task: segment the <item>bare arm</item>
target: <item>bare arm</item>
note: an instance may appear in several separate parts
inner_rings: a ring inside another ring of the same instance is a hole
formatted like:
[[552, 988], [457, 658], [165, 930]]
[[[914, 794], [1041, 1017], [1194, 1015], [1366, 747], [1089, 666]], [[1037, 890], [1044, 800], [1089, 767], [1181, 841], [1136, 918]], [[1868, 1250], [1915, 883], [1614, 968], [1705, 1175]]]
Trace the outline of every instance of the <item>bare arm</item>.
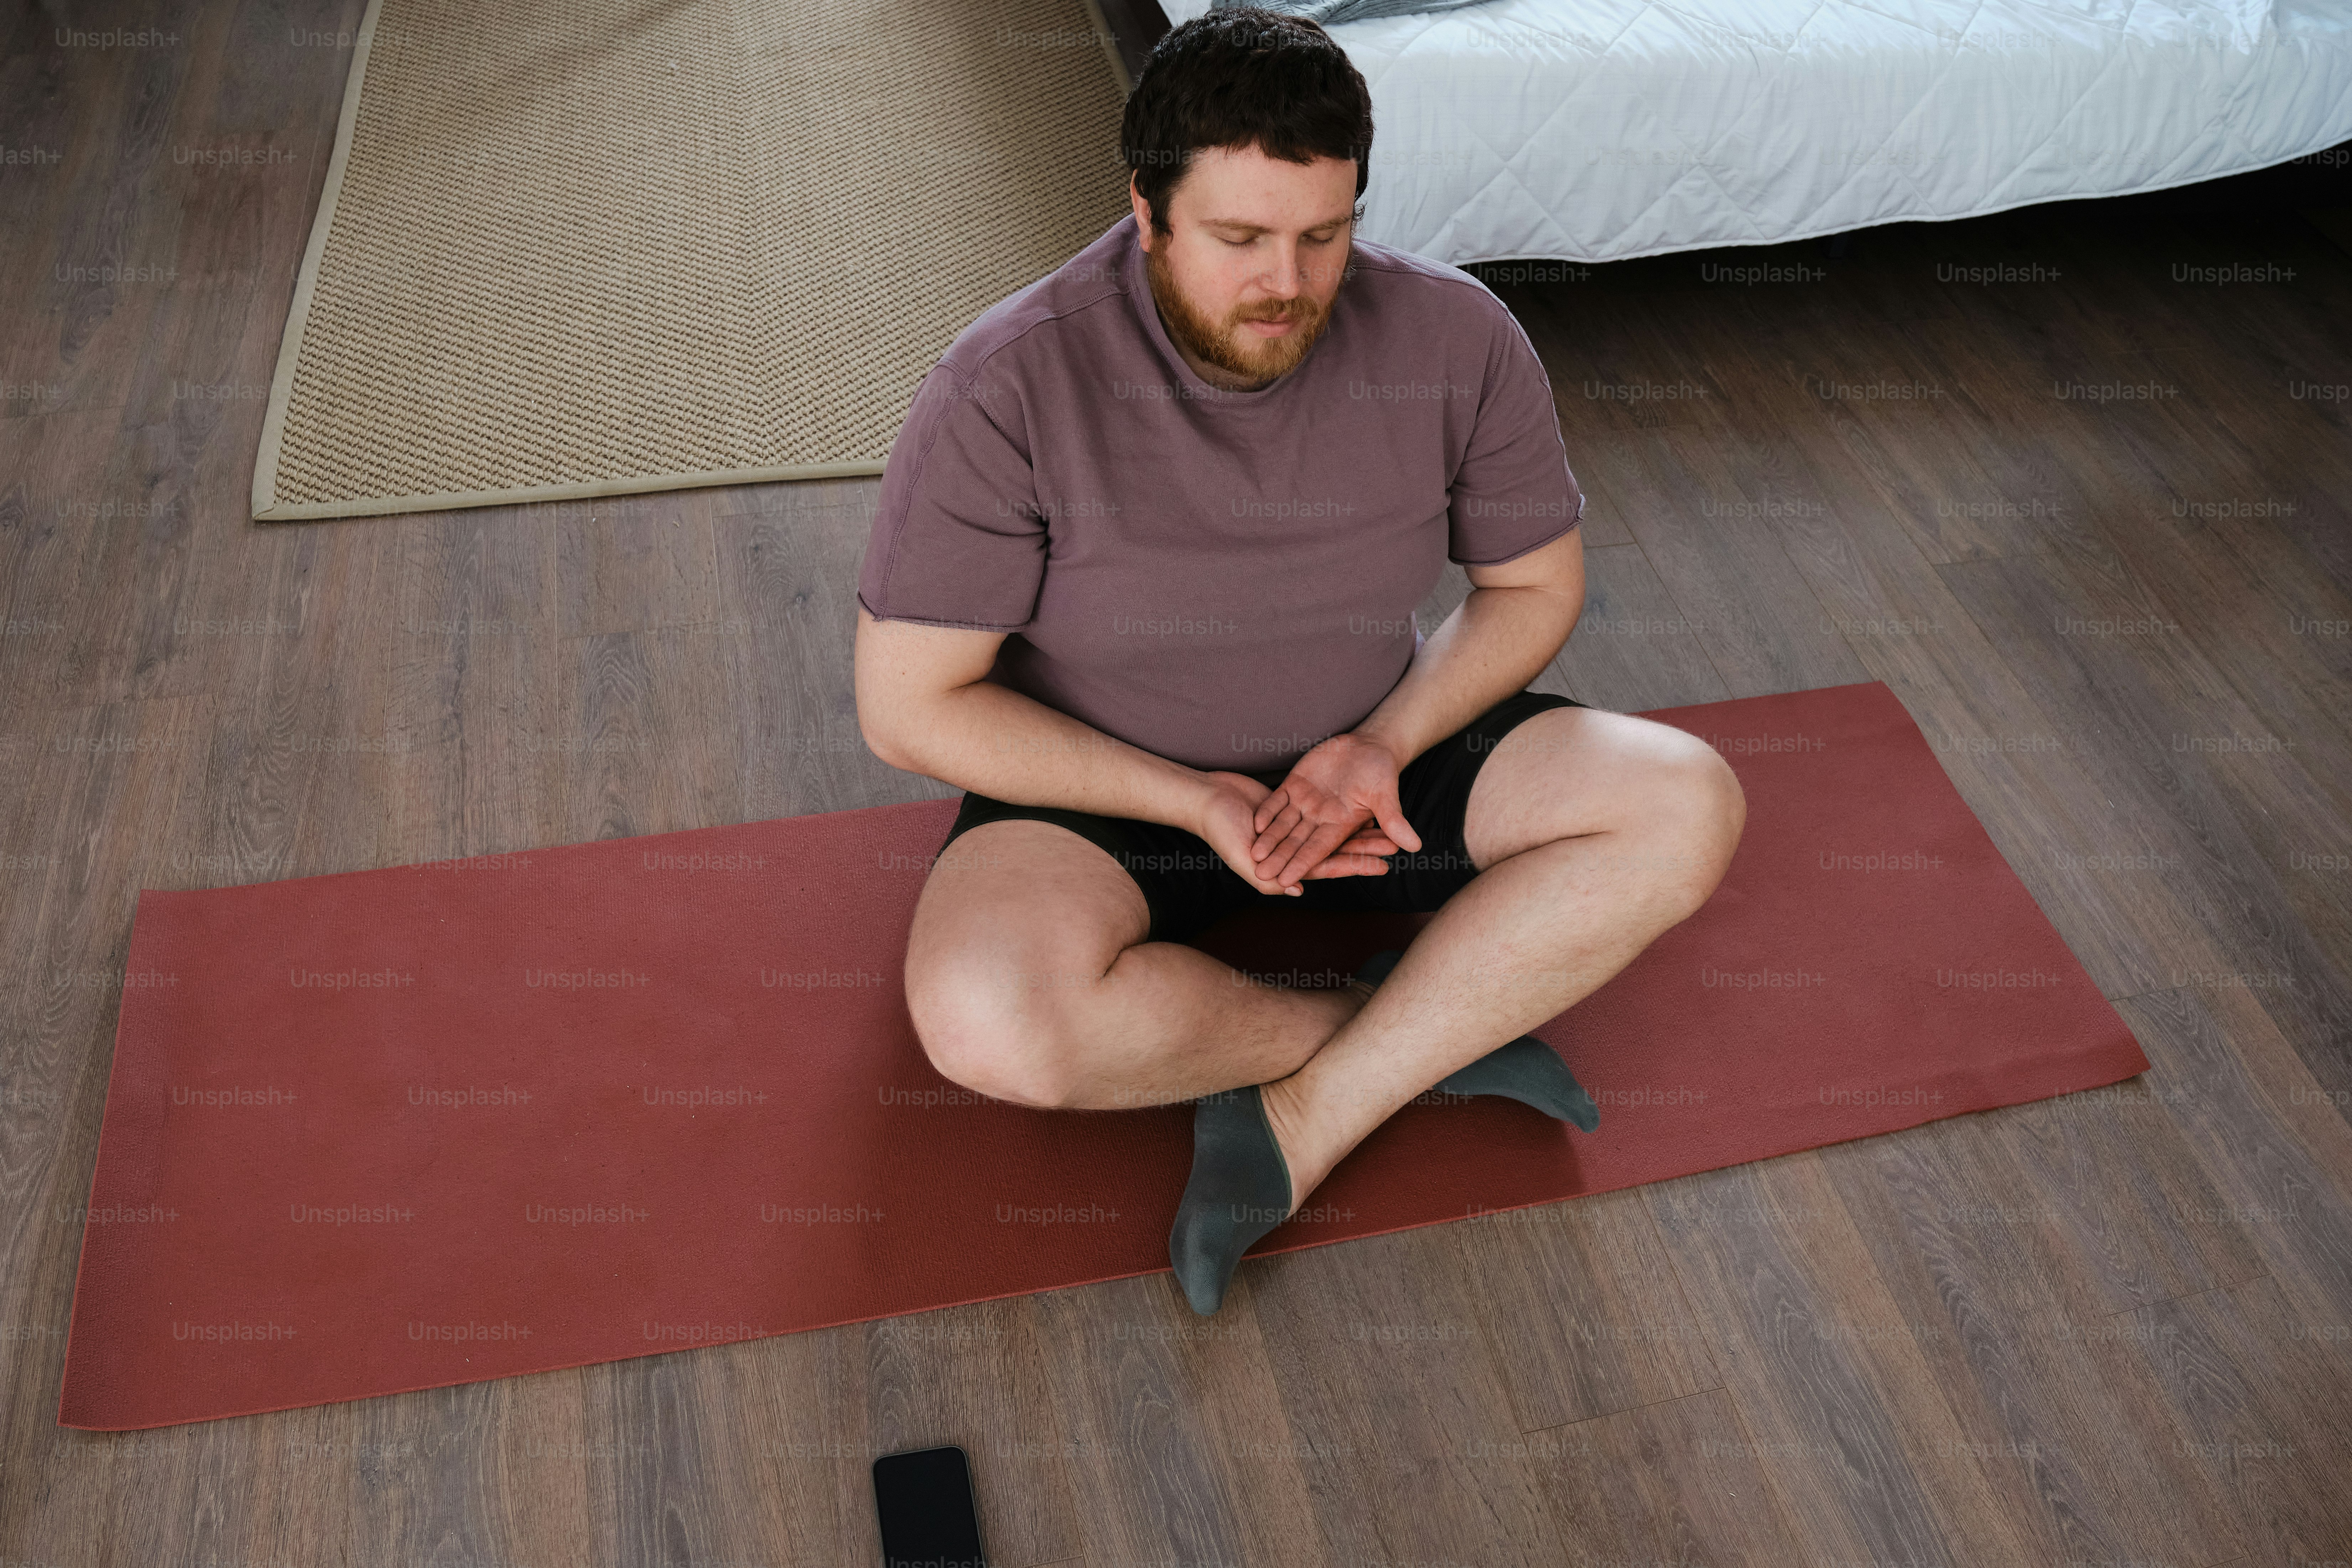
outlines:
[[1549, 543], [1503, 564], [1465, 568], [1474, 590], [1421, 648], [1395, 689], [1353, 732], [1379, 741], [1395, 756], [1398, 769], [1526, 685], [1549, 663], [1571, 633], [1584, 605], [1585, 580], [1580, 527]]
[[855, 688], [861, 731], [871, 751], [891, 765], [1009, 803], [1058, 807], [1188, 827], [1199, 809], [1208, 775], [1117, 740], [1031, 698], [985, 679], [1005, 634], [930, 626], [901, 621], [877, 621], [860, 605], [855, 655]]
[[[1110, 737], [1070, 716], [986, 679], [1004, 634], [877, 620], [860, 605], [855, 656], [855, 684], [860, 727], [868, 746], [887, 763], [1009, 803], [1059, 807], [1181, 827], [1200, 837], [1238, 874], [1265, 893], [1296, 893], [1296, 877], [1287, 887], [1257, 874], [1249, 852], [1254, 813], [1269, 790], [1244, 773], [1194, 770]], [[1378, 873], [1385, 868], [1373, 857], [1334, 854], [1316, 870], [1321, 876]]]

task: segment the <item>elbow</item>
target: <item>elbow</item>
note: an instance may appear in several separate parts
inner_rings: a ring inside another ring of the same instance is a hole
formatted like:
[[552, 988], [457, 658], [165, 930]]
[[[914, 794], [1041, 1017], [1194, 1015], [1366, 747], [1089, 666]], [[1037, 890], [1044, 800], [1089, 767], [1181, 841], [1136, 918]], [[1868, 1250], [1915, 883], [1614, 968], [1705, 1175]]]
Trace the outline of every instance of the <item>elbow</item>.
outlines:
[[876, 680], [874, 662], [867, 650], [863, 626], [854, 665], [853, 682], [855, 712], [862, 742], [871, 754], [891, 767], [906, 770], [908, 766], [900, 725], [887, 689]]
[[1554, 657], [1569, 644], [1587, 605], [1580, 580], [1570, 589], [1556, 590], [1553, 598], [1553, 626], [1557, 628], [1557, 637], [1553, 647]]
[[855, 710], [860, 736], [866, 750], [887, 765], [904, 770], [908, 766], [899, 705], [889, 700], [889, 693], [875, 689], [870, 665], [861, 653], [854, 674]]
[[1560, 595], [1565, 610], [1565, 625], [1562, 635], [1563, 642], [1573, 634], [1576, 626], [1580, 623], [1588, 605], [1588, 584], [1583, 572], [1580, 569], [1571, 583], [1563, 585]]
[[862, 738], [868, 751], [886, 764], [902, 771], [919, 771], [912, 767], [899, 736], [886, 726], [869, 719], [862, 708], [859, 714], [859, 726]]

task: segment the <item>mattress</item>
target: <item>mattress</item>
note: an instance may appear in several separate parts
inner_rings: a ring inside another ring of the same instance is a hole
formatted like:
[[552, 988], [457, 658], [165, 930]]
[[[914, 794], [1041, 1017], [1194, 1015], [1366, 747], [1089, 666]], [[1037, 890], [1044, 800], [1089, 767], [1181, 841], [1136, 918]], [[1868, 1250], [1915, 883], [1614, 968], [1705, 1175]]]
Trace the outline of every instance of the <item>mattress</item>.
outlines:
[[[2352, 0], [1497, 0], [1464, 9], [1335, 25], [1331, 31], [1369, 82], [1377, 122], [1360, 237], [1449, 263], [1523, 258], [1603, 261], [1709, 247], [1780, 242], [1894, 221], [1953, 219], [2045, 201], [2159, 189], [2283, 163], [2352, 139]], [[1171, 23], [1205, 13], [1211, 0], [1161, 0]]]

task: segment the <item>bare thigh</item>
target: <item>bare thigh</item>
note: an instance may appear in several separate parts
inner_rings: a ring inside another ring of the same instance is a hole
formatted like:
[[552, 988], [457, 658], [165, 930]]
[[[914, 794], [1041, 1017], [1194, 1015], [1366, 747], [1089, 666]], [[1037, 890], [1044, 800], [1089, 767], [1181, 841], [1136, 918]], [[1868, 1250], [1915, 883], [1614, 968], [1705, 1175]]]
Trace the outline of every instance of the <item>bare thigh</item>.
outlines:
[[950, 1079], [1008, 1099], [1030, 1100], [1034, 1078], [1051, 1068], [1043, 1048], [1052, 1043], [1057, 994], [1100, 979], [1124, 950], [1143, 941], [1149, 931], [1150, 909], [1136, 882], [1108, 852], [1066, 828], [1038, 820], [985, 822], [957, 837], [941, 852], [919, 897], [910, 933], [907, 963], [907, 998], [919, 1037], [934, 1066]]

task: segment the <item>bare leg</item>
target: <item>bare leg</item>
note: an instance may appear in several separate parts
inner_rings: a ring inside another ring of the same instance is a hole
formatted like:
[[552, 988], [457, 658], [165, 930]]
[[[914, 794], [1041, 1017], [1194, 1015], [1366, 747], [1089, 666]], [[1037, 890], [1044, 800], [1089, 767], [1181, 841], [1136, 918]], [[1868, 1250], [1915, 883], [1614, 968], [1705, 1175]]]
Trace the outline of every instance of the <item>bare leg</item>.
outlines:
[[1130, 1109], [1177, 1102], [1295, 1073], [1361, 1005], [1367, 991], [1275, 988], [1181, 943], [1143, 941], [1150, 915], [1139, 889], [1107, 852], [1057, 825], [1019, 820], [982, 825], [952, 841], [927, 882], [910, 934], [908, 964], [909, 1008], [933, 1063], [950, 1079], [1002, 1099], [1063, 1109]]
[[1375, 1126], [1445, 1075], [1567, 1009], [1619, 972], [1663, 932], [1696, 910], [1722, 879], [1745, 822], [1744, 801], [1727, 766], [1696, 738], [1623, 715], [1566, 709], [1548, 711], [1517, 728], [1479, 771], [1465, 835], [1479, 874], [1433, 917], [1380, 989], [1299, 1071], [1262, 1089], [1268, 1118], [1291, 1167], [1295, 1205]]
[[1378, 992], [1276, 990], [1181, 944], [1141, 942], [1150, 922], [1141, 892], [1110, 856], [1062, 827], [1024, 820], [984, 825], [950, 845], [918, 905], [908, 960], [908, 1004], [930, 1059], [953, 1081], [1020, 1103], [1070, 1109], [1127, 1109], [1173, 1102], [1255, 1083], [1293, 1174], [1296, 1205], [1380, 1121], [1450, 1073], [1580, 1001], [1704, 902], [1729, 865], [1745, 807], [1727, 765], [1696, 737], [1630, 716], [1572, 709], [1548, 710], [1515, 729], [1481, 768], [1470, 799], [1465, 838], [1478, 875], [1432, 920]]

